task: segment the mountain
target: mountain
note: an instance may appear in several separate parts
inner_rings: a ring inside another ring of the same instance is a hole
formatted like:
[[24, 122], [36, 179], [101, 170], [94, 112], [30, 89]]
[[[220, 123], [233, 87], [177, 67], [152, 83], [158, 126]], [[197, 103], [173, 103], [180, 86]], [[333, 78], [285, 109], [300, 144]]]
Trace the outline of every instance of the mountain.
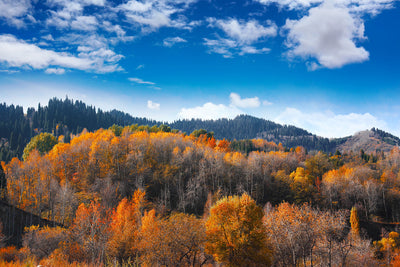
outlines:
[[262, 138], [277, 143], [282, 143], [282, 145], [289, 148], [298, 146], [302, 146], [309, 150], [321, 150], [327, 152], [335, 152], [337, 147], [346, 140], [342, 138], [338, 139], [330, 139], [317, 136], [303, 129], [289, 125], [281, 125], [268, 120], [257, 118], [247, 115], [240, 115], [233, 119], [203, 120], [196, 119], [188, 120], [180, 120], [168, 125], [172, 128], [178, 129], [184, 132], [189, 133], [197, 129], [205, 129], [214, 132], [215, 138], [220, 139], [236, 140]]
[[358, 132], [351, 136], [346, 139], [346, 141], [338, 146], [338, 151], [352, 151], [357, 152], [362, 149], [366, 153], [370, 154], [370, 153], [382, 151], [384, 152], [388, 152], [393, 149], [394, 146], [400, 146], [400, 139], [397, 137], [391, 134], [375, 128], [370, 129], [372, 130], [367, 130]]
[[[19, 106], [0, 104], [0, 160], [7, 161], [16, 156], [21, 157], [24, 148], [33, 136], [41, 132], [49, 132], [57, 136], [64, 135], [64, 142], [69, 142], [71, 135], [79, 133], [84, 129], [91, 131], [101, 128], [108, 128], [115, 124], [122, 126], [135, 124], [152, 126], [164, 124], [161, 122], [132, 116], [126, 113], [116, 110], [105, 112], [92, 106], [87, 105], [81, 101], [74, 101], [67, 98], [63, 100], [54, 98], [49, 100], [48, 105], [43, 107], [39, 104], [37, 108], [29, 108], [25, 114], [23, 108]], [[203, 120], [198, 119], [186, 120], [179, 120], [166, 124], [172, 128], [191, 134], [194, 130], [203, 129], [213, 133], [216, 139], [240, 140], [262, 138], [282, 145], [288, 148], [302, 146], [309, 151], [317, 150], [326, 152], [345, 151], [358, 151], [363, 148], [365, 152], [386, 151], [400, 144], [399, 138], [381, 130], [373, 128], [369, 131], [361, 132], [349, 137], [332, 139], [317, 136], [303, 129], [289, 125], [283, 125], [267, 120], [246, 115], [240, 115], [233, 119]]]

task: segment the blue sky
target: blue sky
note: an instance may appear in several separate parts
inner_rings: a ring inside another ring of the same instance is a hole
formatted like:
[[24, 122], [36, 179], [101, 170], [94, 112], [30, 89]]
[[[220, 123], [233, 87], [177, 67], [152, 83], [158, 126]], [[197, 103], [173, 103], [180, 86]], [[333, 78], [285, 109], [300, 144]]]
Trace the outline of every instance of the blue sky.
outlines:
[[216, 119], [223, 117], [231, 118], [244, 113], [286, 124], [293, 124], [325, 137], [339, 137], [352, 134], [357, 131], [377, 127], [400, 136], [400, 66], [400, 5], [397, 0], [246, 0], [238, 1], [216, 0], [0, 0], [0, 101], [29, 107], [44, 104], [52, 97], [77, 99], [105, 110], [118, 109], [136, 116], [168, 121], [184, 118]]

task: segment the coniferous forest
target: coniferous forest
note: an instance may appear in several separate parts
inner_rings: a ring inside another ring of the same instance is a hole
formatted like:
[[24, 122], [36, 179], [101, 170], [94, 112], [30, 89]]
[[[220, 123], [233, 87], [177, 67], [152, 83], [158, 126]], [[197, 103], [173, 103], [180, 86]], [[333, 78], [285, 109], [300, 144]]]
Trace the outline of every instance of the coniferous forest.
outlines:
[[[0, 171], [1, 190], [0, 265], [7, 266], [168, 266], [398, 266], [400, 262], [400, 150], [396, 145], [396, 137], [377, 129], [371, 130], [394, 144], [390, 151], [333, 151], [277, 143], [272, 139], [254, 138], [252, 133], [274, 131], [280, 136], [314, 136], [296, 127], [275, 125], [260, 120], [261, 127], [253, 130], [248, 127], [241, 137], [223, 136], [223, 129], [219, 132], [196, 120], [183, 129], [178, 122], [167, 125], [144, 119], [138, 119], [116, 111], [104, 112], [77, 101], [52, 99], [47, 106], [28, 110], [26, 114], [18, 107], [1, 105], [2, 161]], [[219, 120], [219, 124], [241, 129], [241, 123], [246, 124], [252, 117], [241, 116], [234, 120]]]

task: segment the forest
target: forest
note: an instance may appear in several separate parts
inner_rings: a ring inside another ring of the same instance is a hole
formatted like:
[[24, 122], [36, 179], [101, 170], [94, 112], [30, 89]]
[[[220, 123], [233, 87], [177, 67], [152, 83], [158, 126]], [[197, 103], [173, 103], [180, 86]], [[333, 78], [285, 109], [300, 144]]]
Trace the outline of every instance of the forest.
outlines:
[[[12, 207], [9, 212], [22, 211], [32, 215], [23, 219], [25, 228], [19, 239], [12, 239], [17, 222], [10, 223], [13, 214], [2, 213], [0, 260], [0, 266], [139, 266], [391, 266], [400, 266], [400, 241], [398, 225], [400, 218], [400, 151], [396, 146], [392, 151], [369, 154], [363, 151], [340, 153], [309, 152], [301, 146], [291, 148], [262, 139], [247, 140], [253, 151], [242, 153], [232, 148], [232, 142], [215, 138], [212, 133], [199, 129], [190, 134], [174, 131], [166, 125], [148, 127], [135, 125], [112, 127], [93, 131], [85, 130], [67, 138], [47, 133], [41, 133], [32, 138], [23, 151], [23, 157], [1, 162], [1, 200]], [[42, 218], [47, 223], [38, 223], [35, 218]]]
[[[23, 150], [33, 136], [43, 132], [51, 133], [57, 137], [63, 134], [65, 142], [69, 142], [72, 135], [76, 135], [84, 129], [94, 131], [103, 128], [108, 128], [114, 125], [126, 126], [135, 124], [152, 126], [163, 124], [173, 129], [189, 134], [195, 130], [204, 129], [214, 133], [214, 137], [218, 139], [226, 139], [233, 142], [247, 140], [247, 145], [243, 144], [233, 146], [246, 153], [253, 151], [250, 140], [260, 138], [271, 141], [289, 148], [298, 146], [302, 146], [309, 151], [322, 151], [328, 153], [335, 153], [339, 145], [343, 144], [350, 137], [330, 139], [314, 135], [303, 129], [288, 125], [281, 125], [268, 120], [257, 118], [247, 115], [240, 115], [233, 119], [203, 120], [196, 119], [188, 120], [179, 120], [172, 122], [160, 122], [144, 118], [134, 117], [126, 113], [117, 110], [103, 111], [80, 101], [74, 101], [67, 97], [63, 99], [51, 98], [46, 106], [38, 104], [38, 108], [28, 108], [25, 112], [22, 106], [8, 105], [0, 102], [0, 161], [9, 161], [14, 157], [22, 158]], [[372, 129], [383, 142], [392, 145], [400, 145], [400, 139], [388, 133], [378, 129]]]

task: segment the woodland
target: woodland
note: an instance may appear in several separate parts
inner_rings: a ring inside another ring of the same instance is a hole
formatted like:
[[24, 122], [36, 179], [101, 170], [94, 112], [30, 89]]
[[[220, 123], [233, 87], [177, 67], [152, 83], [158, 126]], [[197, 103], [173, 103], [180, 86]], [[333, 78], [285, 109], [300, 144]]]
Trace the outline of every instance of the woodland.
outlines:
[[[0, 171], [0, 196], [3, 207], [0, 219], [0, 266], [276, 266], [400, 266], [400, 149], [396, 146], [389, 152], [337, 152], [309, 151], [302, 146], [290, 147], [263, 139], [233, 140], [219, 139], [211, 132], [199, 129], [187, 134], [165, 125], [153, 126], [121, 126], [113, 125], [98, 129], [85, 129], [67, 136], [56, 132], [61, 125], [55, 123], [55, 131], [48, 133], [39, 127], [21, 151], [21, 156], [2, 161]], [[17, 227], [24, 227], [20, 237], [15, 235]], [[15, 215], [23, 211], [25, 217]]]
[[[310, 151], [314, 150], [329, 153], [334, 153], [340, 144], [345, 142], [347, 138], [328, 139], [314, 135], [303, 129], [288, 125], [282, 125], [266, 120], [246, 115], [240, 115], [233, 119], [203, 120], [196, 119], [188, 120], [178, 120], [170, 123], [151, 120], [145, 118], [133, 117], [126, 113], [117, 110], [103, 111], [80, 101], [73, 101], [67, 97], [63, 100], [55, 98], [49, 100], [45, 107], [38, 104], [37, 108], [29, 108], [24, 112], [23, 107], [0, 103], [0, 161], [9, 161], [14, 157], [21, 157], [24, 149], [32, 137], [42, 132], [53, 133], [56, 137], [63, 135], [66, 143], [70, 141], [70, 136], [78, 134], [84, 129], [94, 131], [102, 128], [106, 129], [113, 125], [128, 126], [133, 124], [154, 126], [164, 124], [172, 129], [176, 129], [184, 133], [189, 134], [196, 130], [205, 129], [209, 132], [213, 132], [215, 138], [233, 141], [239, 141], [260, 138], [277, 143], [281, 143], [287, 148], [301, 146]], [[373, 129], [381, 138], [393, 145], [400, 145], [400, 139], [390, 134], [377, 129]], [[241, 151], [247, 153], [255, 149], [248, 141], [246, 146], [241, 144], [235, 148], [241, 147]]]

